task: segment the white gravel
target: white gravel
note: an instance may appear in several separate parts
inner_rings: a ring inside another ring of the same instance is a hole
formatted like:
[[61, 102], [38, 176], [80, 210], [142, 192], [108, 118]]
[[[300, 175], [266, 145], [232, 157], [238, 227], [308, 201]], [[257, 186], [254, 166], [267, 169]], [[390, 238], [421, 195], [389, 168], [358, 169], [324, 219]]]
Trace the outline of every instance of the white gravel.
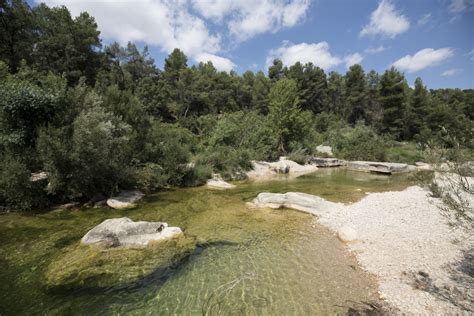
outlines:
[[[417, 186], [413, 186], [399, 192], [370, 193], [362, 200], [353, 204], [329, 203], [317, 206], [309, 212], [318, 215], [317, 222], [337, 232], [343, 227], [353, 227], [357, 233], [357, 239], [347, 244], [349, 250], [355, 253], [361, 266], [369, 272], [378, 276], [380, 294], [389, 304], [407, 315], [432, 315], [463, 314], [462, 310], [448, 301], [440, 299], [433, 291], [427, 291], [414, 287], [416, 279], [421, 279], [421, 288], [426, 288], [428, 279], [431, 288], [441, 289], [446, 294], [446, 288], [451, 289], [447, 292], [464, 293], [463, 297], [474, 297], [473, 289], [452, 280], [448, 267], [461, 260], [463, 250], [474, 246], [472, 238], [465, 232], [451, 228], [436, 206], [439, 200], [430, 198], [427, 190]], [[469, 300], [463, 304], [472, 310], [473, 302]], [[472, 284], [472, 277], [468, 284]]]

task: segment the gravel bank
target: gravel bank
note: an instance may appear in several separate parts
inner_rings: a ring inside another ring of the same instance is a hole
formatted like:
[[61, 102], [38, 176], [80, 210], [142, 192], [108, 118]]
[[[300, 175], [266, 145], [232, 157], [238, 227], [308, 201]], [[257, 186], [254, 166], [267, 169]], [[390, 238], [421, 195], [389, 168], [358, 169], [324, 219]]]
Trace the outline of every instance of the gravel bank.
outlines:
[[418, 186], [412, 186], [400, 192], [371, 193], [357, 203], [346, 205], [328, 202], [321, 208], [321, 204], [309, 213], [318, 214], [317, 222], [335, 231], [348, 226], [357, 230], [357, 239], [347, 244], [349, 250], [355, 253], [361, 266], [378, 277], [381, 297], [404, 314], [434, 314], [439, 315], [467, 313], [474, 310], [473, 255], [472, 250], [474, 246], [473, 239], [464, 232], [451, 229], [435, 204], [440, 202], [428, 196], [428, 191]]

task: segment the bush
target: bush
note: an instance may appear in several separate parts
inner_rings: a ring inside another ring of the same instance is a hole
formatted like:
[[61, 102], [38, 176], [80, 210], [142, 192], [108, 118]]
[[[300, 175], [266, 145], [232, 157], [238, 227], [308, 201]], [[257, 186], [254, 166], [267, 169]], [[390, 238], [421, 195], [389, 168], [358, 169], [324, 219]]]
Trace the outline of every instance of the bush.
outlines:
[[139, 167], [135, 173], [135, 180], [137, 188], [147, 193], [157, 190], [157, 189], [165, 187], [169, 180], [168, 176], [161, 166], [157, 164], [151, 163], [147, 163], [140, 167]]
[[308, 161], [308, 157], [307, 150], [301, 148], [294, 151], [288, 155], [288, 159], [296, 162], [303, 165], [307, 163]]
[[118, 189], [119, 184], [129, 178], [130, 174], [127, 158], [129, 150], [128, 140], [129, 126], [116, 117], [99, 106], [93, 106], [82, 111], [74, 121], [71, 128], [57, 128], [51, 127], [41, 130], [38, 141], [38, 151], [43, 161], [46, 170], [50, 176], [50, 183], [48, 187], [51, 193], [64, 195], [68, 199], [75, 199], [90, 198], [98, 193], [111, 194]]
[[351, 160], [362, 160], [385, 161], [385, 142], [384, 138], [380, 136], [371, 128], [360, 123], [359, 123], [354, 127], [346, 127], [339, 129], [332, 130], [328, 132], [328, 141], [332, 147], [336, 157]]
[[10, 209], [24, 211], [36, 207], [40, 207], [46, 205], [46, 195], [42, 188], [46, 185], [43, 181], [34, 182], [30, 181], [31, 172], [21, 160], [11, 155], [8, 155], [2, 159], [0, 166], [0, 205], [3, 205]]

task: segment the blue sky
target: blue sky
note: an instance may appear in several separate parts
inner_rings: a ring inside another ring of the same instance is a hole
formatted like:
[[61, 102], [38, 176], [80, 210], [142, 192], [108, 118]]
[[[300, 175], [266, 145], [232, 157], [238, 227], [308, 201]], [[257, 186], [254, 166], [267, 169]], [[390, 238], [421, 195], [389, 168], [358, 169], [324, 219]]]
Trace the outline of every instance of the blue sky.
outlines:
[[367, 72], [371, 69], [382, 72], [393, 64], [406, 74], [410, 86], [419, 75], [429, 88], [453, 87], [462, 88], [474, 88], [474, 0], [248, 0], [179, 0], [175, 1], [143, 0], [45, 0], [49, 6], [66, 5], [74, 16], [85, 10], [96, 18], [105, 44], [116, 41], [122, 44], [132, 41], [141, 46], [148, 45], [157, 65], [161, 68], [165, 57], [175, 47], [179, 47], [188, 55], [190, 63], [211, 60], [219, 70], [233, 69], [240, 73], [246, 70], [266, 70], [272, 58], [280, 58], [288, 66], [297, 61], [312, 62], [329, 72], [333, 70], [344, 74], [351, 64], [360, 63]]

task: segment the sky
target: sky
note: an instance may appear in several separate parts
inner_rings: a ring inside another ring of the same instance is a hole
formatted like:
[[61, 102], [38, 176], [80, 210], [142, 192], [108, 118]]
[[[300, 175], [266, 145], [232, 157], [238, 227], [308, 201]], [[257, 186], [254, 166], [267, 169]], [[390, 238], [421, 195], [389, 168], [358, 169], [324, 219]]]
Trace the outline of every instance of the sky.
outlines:
[[141, 47], [147, 45], [158, 67], [162, 68], [166, 56], [176, 47], [184, 51], [190, 64], [211, 60], [217, 69], [224, 71], [236, 70], [239, 74], [247, 70], [266, 72], [274, 57], [281, 59], [285, 65], [290, 66], [296, 62], [311, 62], [328, 72], [335, 71], [344, 74], [352, 64], [360, 63], [366, 72], [373, 69], [381, 73], [393, 65], [405, 74], [410, 86], [417, 77], [421, 77], [428, 88], [474, 88], [474, 0], [260, 0], [41, 0], [32, 0], [33, 4], [44, 2], [50, 6], [66, 5], [74, 16], [86, 10], [96, 19], [104, 45], [117, 41], [124, 46], [129, 40]]

